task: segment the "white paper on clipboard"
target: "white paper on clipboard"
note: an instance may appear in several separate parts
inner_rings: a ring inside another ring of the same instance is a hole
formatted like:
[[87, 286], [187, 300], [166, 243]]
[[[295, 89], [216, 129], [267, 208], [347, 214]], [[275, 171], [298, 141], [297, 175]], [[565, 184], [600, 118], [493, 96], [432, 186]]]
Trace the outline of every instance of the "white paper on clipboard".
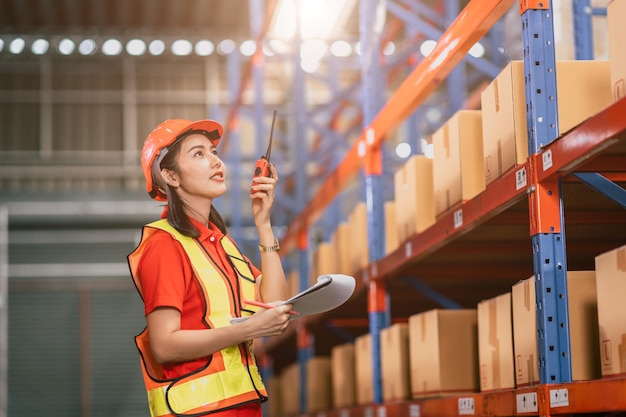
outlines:
[[[315, 284], [280, 304], [280, 305], [291, 304], [294, 311], [298, 312], [298, 315], [292, 315], [291, 320], [310, 315], [322, 313], [338, 307], [347, 301], [353, 293], [356, 285], [355, 279], [351, 276], [340, 274], [328, 274], [319, 276]], [[249, 317], [237, 317], [230, 320], [230, 324], [234, 324], [245, 320]]]

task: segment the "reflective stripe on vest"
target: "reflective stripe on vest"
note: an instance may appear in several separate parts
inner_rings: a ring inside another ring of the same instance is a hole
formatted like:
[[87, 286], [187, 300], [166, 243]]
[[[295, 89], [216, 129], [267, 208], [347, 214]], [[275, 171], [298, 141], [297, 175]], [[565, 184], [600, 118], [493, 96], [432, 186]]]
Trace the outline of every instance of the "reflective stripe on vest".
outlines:
[[[201, 415], [239, 405], [247, 402], [265, 400], [267, 394], [251, 351], [251, 342], [229, 347], [213, 354], [205, 367], [191, 374], [172, 380], [165, 380], [162, 375], [162, 368], [151, 355], [147, 329], [135, 338], [140, 351], [143, 374], [148, 396], [148, 401], [152, 417], [158, 417], [172, 415]], [[192, 238], [186, 237], [173, 229], [165, 219], [146, 225], [140, 246], [128, 257], [133, 278], [140, 293], [141, 287], [136, 271], [145, 243], [157, 228], [168, 232], [180, 243], [188, 256], [205, 298], [207, 308], [205, 319], [211, 328], [230, 326], [229, 320], [239, 314], [248, 315], [253, 312], [240, 309], [238, 293], [245, 299], [255, 299], [256, 291], [255, 279], [249, 266], [235, 244], [225, 235], [220, 242], [239, 277], [237, 289], [233, 289], [229, 280], [211, 260], [199, 242]]]

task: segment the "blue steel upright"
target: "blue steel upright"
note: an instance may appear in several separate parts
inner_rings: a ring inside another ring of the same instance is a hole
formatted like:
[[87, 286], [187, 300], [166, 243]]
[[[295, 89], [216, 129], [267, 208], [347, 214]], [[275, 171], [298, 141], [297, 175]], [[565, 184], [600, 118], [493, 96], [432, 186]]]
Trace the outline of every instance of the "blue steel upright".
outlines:
[[[544, 194], [555, 199], [558, 192], [558, 213], [547, 213], [561, 224], [532, 226], [532, 244], [536, 294], [539, 372], [541, 384], [570, 382], [572, 378], [569, 330], [567, 280], [567, 269], [562, 199], [560, 195], [560, 180], [555, 186]], [[544, 9], [527, 9], [522, 11], [528, 138], [529, 155], [539, 153], [543, 147], [558, 138], [558, 126], [556, 72], [552, 10], [552, 2], [544, 2]], [[539, 192], [544, 190], [543, 184], [532, 184], [537, 187], [531, 191], [530, 203], [538, 211], [542, 210]]]
[[[384, 82], [381, 72], [380, 57], [383, 22], [377, 21], [383, 14], [377, 13], [378, 8], [385, 7], [385, 0], [364, 0], [359, 3], [361, 53], [363, 117], [363, 126], [367, 127], [372, 121], [380, 109], [383, 102], [382, 89]], [[384, 215], [384, 201], [382, 167], [382, 149], [372, 149], [366, 145], [365, 157], [365, 196], [367, 216], [367, 226], [369, 261], [374, 262], [382, 258], [385, 254]], [[368, 307], [369, 313], [369, 325], [372, 349], [373, 399], [375, 403], [382, 403], [382, 387], [380, 357], [380, 331], [389, 325], [388, 303], [377, 303], [373, 306], [371, 302]], [[385, 289], [384, 285], [374, 285], [370, 283], [370, 299], [385, 299], [386, 294], [381, 294]]]

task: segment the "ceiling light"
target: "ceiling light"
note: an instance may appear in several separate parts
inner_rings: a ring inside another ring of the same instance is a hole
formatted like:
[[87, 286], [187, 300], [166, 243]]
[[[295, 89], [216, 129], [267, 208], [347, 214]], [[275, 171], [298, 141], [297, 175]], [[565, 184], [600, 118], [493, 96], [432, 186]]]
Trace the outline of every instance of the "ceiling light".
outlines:
[[149, 44], [148, 49], [150, 53], [154, 56], [157, 56], [162, 54], [165, 50], [165, 43], [161, 40], [156, 39], [158, 40], [154, 40]]
[[407, 158], [411, 153], [411, 147], [408, 143], [404, 142], [400, 142], [402, 143], [397, 144], [395, 148], [396, 155], [400, 158], [403, 159]]
[[301, 66], [302, 70], [308, 73], [313, 73], [318, 70], [319, 66], [320, 66], [320, 62], [319, 60], [309, 59], [302, 59], [301, 62]]
[[103, 54], [111, 56], [118, 55], [122, 52], [123, 48], [121, 43], [119, 40], [115, 39], [112, 38], [105, 41], [102, 46], [102, 50]]
[[58, 52], [62, 54], [63, 55], [68, 55], [72, 54], [75, 48], [75, 45], [73, 41], [67, 38], [64, 38], [59, 41], [59, 43], [57, 47]]
[[[303, 39], [320, 38], [327, 38], [337, 27], [342, 26], [349, 13], [354, 6], [354, 0], [299, 0], [300, 24], [300, 34]], [[281, 0], [276, 10], [269, 32], [272, 36], [284, 39], [291, 38], [295, 35], [296, 14], [296, 7], [295, 0]]]
[[420, 52], [422, 56], [426, 57], [431, 54], [435, 47], [437, 43], [436, 41], [432, 40], [425, 40], [420, 46]]
[[191, 42], [187, 40], [181, 39], [173, 42], [171, 46], [171, 50], [174, 55], [181, 56], [186, 56], [190, 55], [193, 50], [193, 46]]
[[316, 60], [318, 61], [322, 59], [326, 53], [328, 49], [327, 43], [320, 39], [312, 39], [306, 41], [302, 43], [301, 48], [301, 58], [308, 60]]
[[96, 52], [97, 48], [97, 46], [96, 42], [92, 39], [84, 39], [84, 40], [80, 42], [78, 48], [79, 52], [83, 55], [92, 55]]
[[201, 40], [196, 43], [196, 44], [194, 48], [196, 54], [200, 56], [210, 56], [214, 51], [214, 45], [211, 41], [207, 40]]
[[330, 52], [337, 57], [345, 57], [349, 56], [352, 52], [352, 47], [349, 42], [342, 40], [337, 41], [333, 42], [330, 48]]
[[396, 50], [395, 43], [391, 42], [388, 42], [383, 50], [383, 54], [388, 56], [393, 54], [395, 51]]
[[126, 49], [127, 53], [133, 56], [138, 56], [143, 55], [146, 51], [147, 47], [144, 41], [140, 39], [131, 39], [126, 45]]
[[253, 56], [256, 51], [256, 42], [252, 40], [247, 40], [243, 42], [242, 42], [240, 46], [240, 51], [243, 56]]
[[43, 39], [39, 38], [41, 39], [37, 39], [32, 43], [31, 48], [31, 52], [36, 55], [42, 55], [46, 53], [48, 51], [49, 47], [49, 43], [47, 40]]
[[0, 50], [1, 52], [4, 48], [4, 40], [2, 39], [0, 39]]
[[218, 44], [218, 46], [217, 50], [220, 55], [227, 55], [235, 51], [235, 43], [233, 40], [229, 39], [225, 39]]
[[272, 50], [278, 54], [284, 54], [287, 52], [287, 48], [286, 44], [282, 41], [278, 39], [271, 39], [269, 43], [270, 46]]
[[470, 49], [468, 53], [472, 56], [476, 58], [480, 58], [484, 56], [485, 52], [485, 48], [480, 42], [476, 42]]
[[23, 38], [19, 37], [18, 37], [14, 39], [9, 43], [9, 51], [14, 54], [20, 54], [23, 50], [25, 46], [25, 42]]

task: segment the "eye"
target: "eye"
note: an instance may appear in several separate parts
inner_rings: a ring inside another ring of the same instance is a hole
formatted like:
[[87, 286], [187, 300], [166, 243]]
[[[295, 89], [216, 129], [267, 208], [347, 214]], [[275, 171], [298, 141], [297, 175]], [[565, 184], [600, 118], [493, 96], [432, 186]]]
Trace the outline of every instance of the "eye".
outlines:
[[211, 150], [211, 154], [215, 156], [218, 156], [218, 153], [217, 148], [216, 150], [215, 148]]
[[194, 153], [194, 157], [202, 157], [203, 155], [203, 151], [199, 150]]

